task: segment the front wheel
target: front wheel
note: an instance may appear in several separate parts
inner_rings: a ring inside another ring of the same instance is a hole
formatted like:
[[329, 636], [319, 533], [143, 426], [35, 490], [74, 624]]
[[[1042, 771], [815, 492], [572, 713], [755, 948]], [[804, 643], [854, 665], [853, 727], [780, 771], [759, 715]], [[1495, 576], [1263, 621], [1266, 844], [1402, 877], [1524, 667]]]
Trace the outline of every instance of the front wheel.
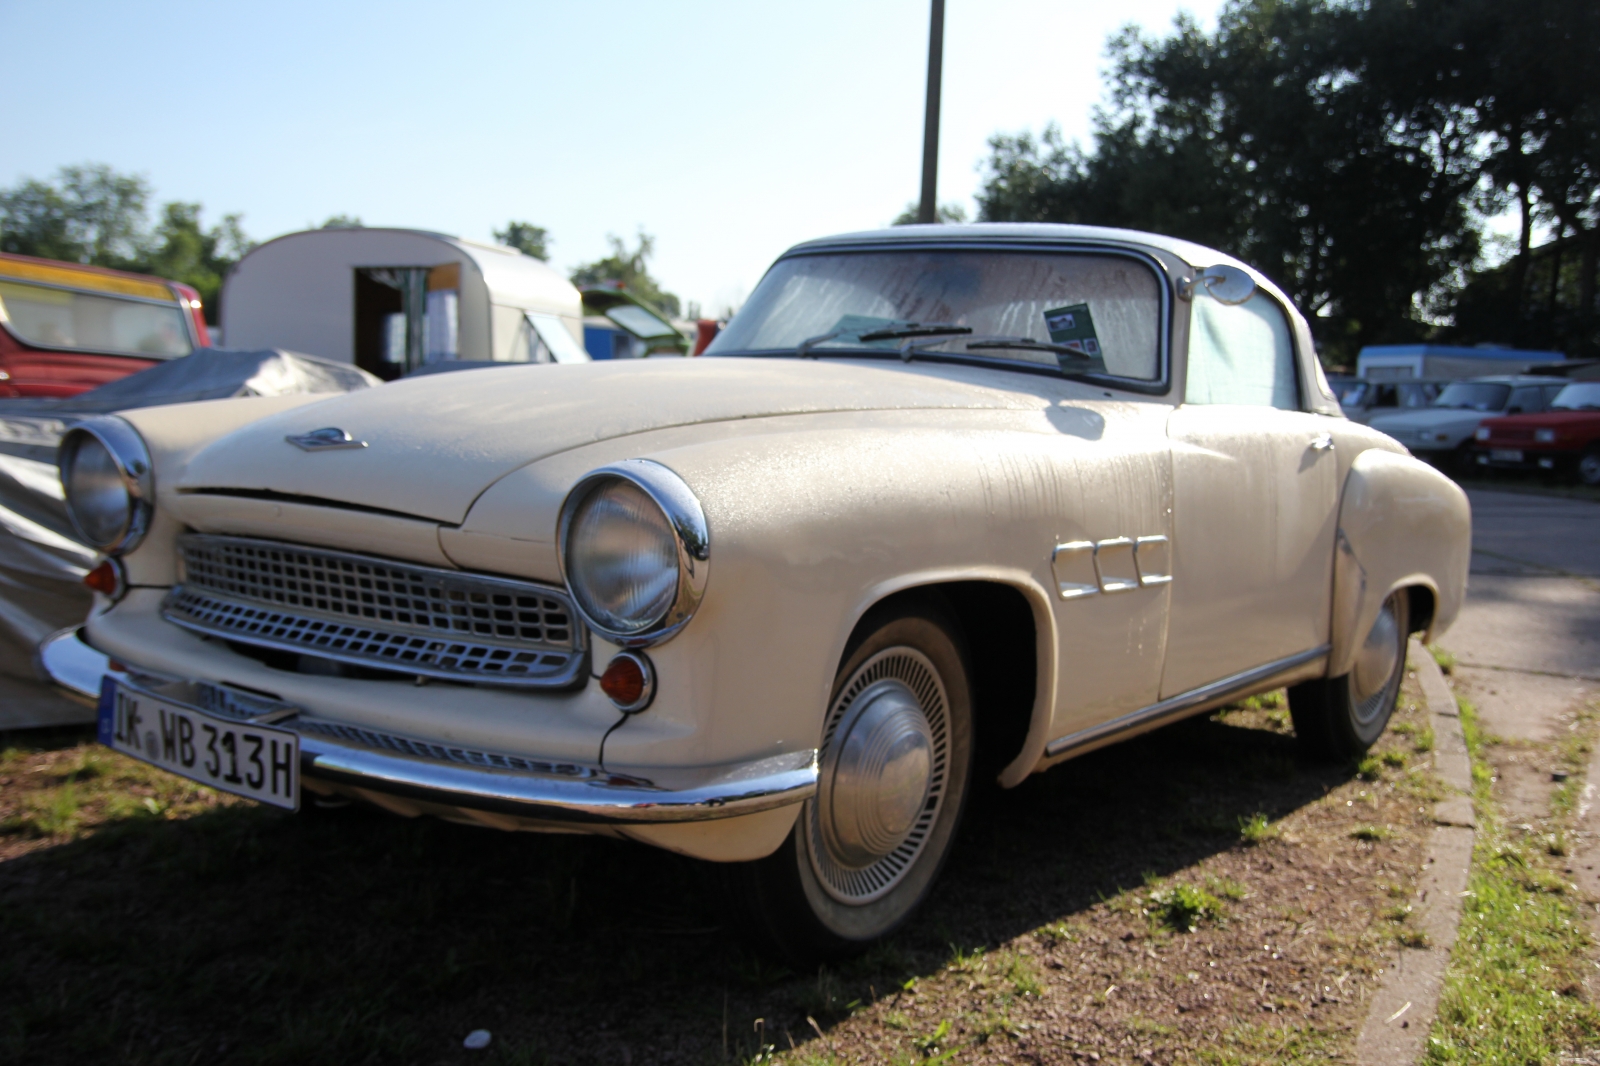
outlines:
[[952, 847], [969, 788], [973, 746], [970, 690], [964, 652], [953, 627], [932, 611], [891, 613], [871, 623], [839, 671], [822, 728], [818, 793], [804, 804], [793, 830], [778, 851], [763, 860], [730, 865], [723, 871], [734, 916], [755, 945], [801, 968], [859, 952], [902, 925], [927, 895]]
[[1409, 598], [1406, 590], [1397, 590], [1385, 600], [1348, 673], [1340, 676], [1304, 682], [1289, 689], [1291, 715], [1299, 746], [1308, 755], [1321, 761], [1362, 756], [1382, 734], [1394, 710], [1405, 666], [1409, 632]]
[[1579, 481], [1586, 486], [1595, 487], [1600, 487], [1600, 448], [1592, 448], [1579, 457], [1576, 470]]

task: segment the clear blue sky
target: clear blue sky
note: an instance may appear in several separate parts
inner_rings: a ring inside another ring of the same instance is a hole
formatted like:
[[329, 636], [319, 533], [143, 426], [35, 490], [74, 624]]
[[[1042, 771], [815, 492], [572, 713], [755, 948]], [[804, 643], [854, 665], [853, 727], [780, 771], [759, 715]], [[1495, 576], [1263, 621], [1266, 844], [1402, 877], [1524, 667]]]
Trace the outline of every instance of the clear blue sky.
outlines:
[[[610, 3], [339, 3], [203, 4], [0, 0], [0, 92], [8, 103], [0, 154], [0, 184], [49, 175], [60, 165], [94, 160], [147, 176], [160, 199], [199, 200], [210, 218], [235, 210], [258, 241], [347, 212], [372, 225], [415, 226], [484, 240], [508, 219], [528, 220], [552, 231], [554, 264], [562, 269], [605, 254], [607, 233], [630, 237], [641, 225], [658, 239], [654, 271], [667, 288], [712, 310], [740, 301], [774, 256], [799, 239], [886, 224], [918, 195], [928, 16], [927, 0], [809, 0], [803, 3], [614, 0]], [[1069, 138], [1087, 138], [1092, 107], [1102, 99], [1105, 38], [1126, 22], [1164, 33], [1180, 8], [1212, 25], [1219, 1], [948, 0], [939, 197], [969, 208], [990, 134], [1060, 124]]]

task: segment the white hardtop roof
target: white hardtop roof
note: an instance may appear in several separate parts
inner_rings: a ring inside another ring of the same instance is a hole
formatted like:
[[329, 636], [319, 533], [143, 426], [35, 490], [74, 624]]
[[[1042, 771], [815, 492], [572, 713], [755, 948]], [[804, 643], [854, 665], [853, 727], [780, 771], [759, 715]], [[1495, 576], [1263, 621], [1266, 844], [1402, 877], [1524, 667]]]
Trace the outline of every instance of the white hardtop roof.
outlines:
[[786, 254], [816, 250], [832, 245], [868, 243], [986, 240], [1052, 241], [1071, 241], [1144, 246], [1169, 253], [1196, 267], [1229, 264], [1257, 273], [1246, 264], [1230, 255], [1178, 238], [1136, 230], [1086, 225], [1046, 223], [965, 223], [908, 225], [849, 233], [807, 241], [790, 248]]

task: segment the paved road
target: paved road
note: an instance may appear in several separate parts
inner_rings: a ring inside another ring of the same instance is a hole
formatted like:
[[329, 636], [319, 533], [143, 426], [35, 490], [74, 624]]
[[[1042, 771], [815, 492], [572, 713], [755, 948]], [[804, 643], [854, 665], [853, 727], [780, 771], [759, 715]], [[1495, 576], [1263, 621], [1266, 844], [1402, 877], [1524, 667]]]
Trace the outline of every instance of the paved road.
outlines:
[[1458, 657], [1457, 679], [1480, 707], [1487, 727], [1501, 736], [1543, 740], [1561, 726], [1561, 716], [1600, 693], [1600, 504], [1580, 500], [1472, 490], [1474, 546], [1467, 602], [1457, 623], [1438, 643]]

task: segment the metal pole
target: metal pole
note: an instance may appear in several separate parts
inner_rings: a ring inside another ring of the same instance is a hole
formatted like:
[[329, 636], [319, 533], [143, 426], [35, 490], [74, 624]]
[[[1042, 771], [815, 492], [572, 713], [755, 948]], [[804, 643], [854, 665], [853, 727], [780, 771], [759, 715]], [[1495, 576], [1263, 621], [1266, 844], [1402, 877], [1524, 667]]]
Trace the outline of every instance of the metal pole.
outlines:
[[944, 16], [944, 0], [932, 0], [930, 28], [921, 195], [918, 213], [918, 223], [934, 223], [937, 218], [937, 167], [942, 69], [942, 47]]

